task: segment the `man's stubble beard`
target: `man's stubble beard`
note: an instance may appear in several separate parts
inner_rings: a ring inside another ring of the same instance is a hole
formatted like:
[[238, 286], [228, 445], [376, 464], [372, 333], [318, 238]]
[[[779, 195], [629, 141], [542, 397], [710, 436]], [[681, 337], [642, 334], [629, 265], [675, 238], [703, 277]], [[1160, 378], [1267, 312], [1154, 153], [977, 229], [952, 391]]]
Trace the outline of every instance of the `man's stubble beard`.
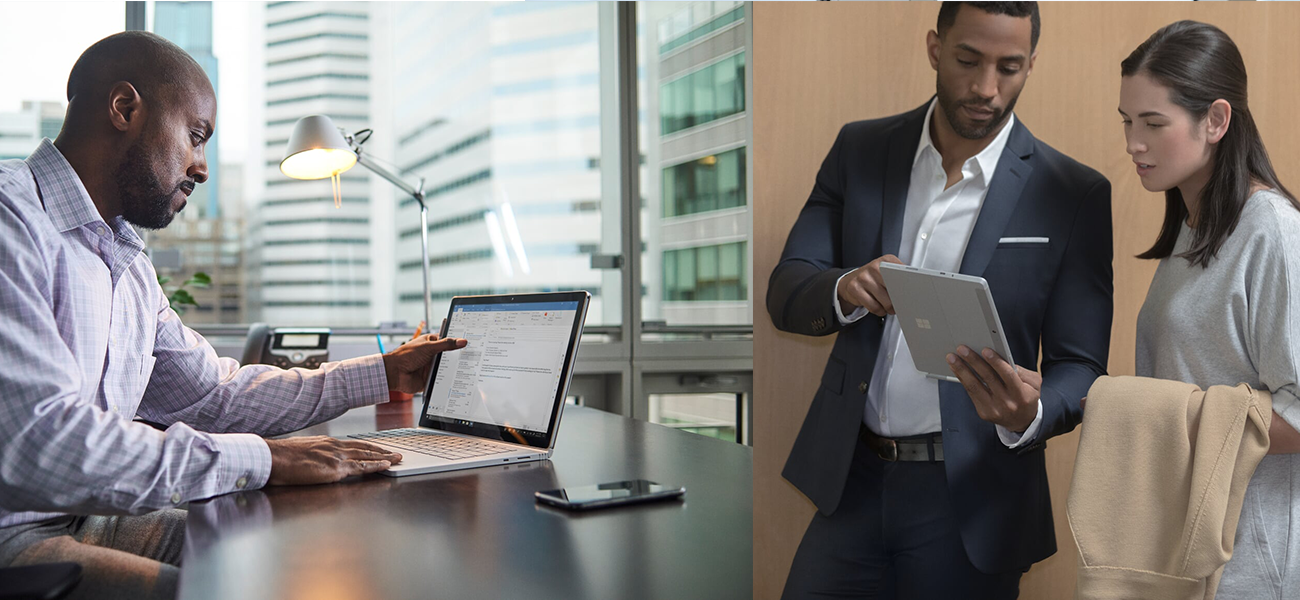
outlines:
[[[1012, 98], [1004, 109], [995, 113], [994, 117], [987, 126], [976, 128], [968, 128], [962, 125], [958, 111], [964, 104], [954, 97], [943, 85], [941, 80], [936, 76], [936, 89], [939, 105], [953, 130], [964, 139], [977, 140], [986, 138], [1001, 126], [1014, 109], [1019, 94]], [[980, 104], [973, 106], [987, 107], [986, 105]]]

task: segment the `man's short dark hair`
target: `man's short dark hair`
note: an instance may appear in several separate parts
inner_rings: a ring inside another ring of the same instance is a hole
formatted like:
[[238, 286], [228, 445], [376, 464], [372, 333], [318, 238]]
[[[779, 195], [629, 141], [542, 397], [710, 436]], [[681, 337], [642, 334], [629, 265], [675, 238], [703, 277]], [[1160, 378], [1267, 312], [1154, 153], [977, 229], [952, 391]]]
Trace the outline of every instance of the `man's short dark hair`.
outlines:
[[107, 99], [109, 88], [118, 81], [128, 81], [145, 99], [156, 98], [173, 90], [167, 89], [184, 87], [202, 76], [206, 82], [206, 76], [197, 62], [183, 49], [159, 35], [142, 31], [125, 31], [107, 37], [90, 46], [76, 61], [69, 76], [67, 90], [70, 112], [75, 104], [82, 110], [99, 110], [98, 106], [91, 107], [87, 104]]
[[939, 36], [943, 37], [955, 22], [957, 14], [963, 4], [993, 15], [1005, 15], [1018, 18], [1028, 17], [1031, 21], [1031, 52], [1035, 50], [1041, 29], [1038, 3], [1033, 1], [968, 2], [954, 2], [944, 1], [941, 5], [938, 15], [936, 30]]

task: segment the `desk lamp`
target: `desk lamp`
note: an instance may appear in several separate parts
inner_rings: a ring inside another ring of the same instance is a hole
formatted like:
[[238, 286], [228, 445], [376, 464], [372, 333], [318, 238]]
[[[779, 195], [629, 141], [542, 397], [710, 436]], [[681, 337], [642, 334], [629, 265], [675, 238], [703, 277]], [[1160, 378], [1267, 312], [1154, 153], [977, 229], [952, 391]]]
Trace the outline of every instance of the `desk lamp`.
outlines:
[[423, 275], [424, 322], [431, 327], [430, 308], [427, 208], [423, 188], [423, 177], [415, 187], [403, 180], [397, 173], [362, 152], [362, 145], [369, 137], [369, 130], [362, 130], [353, 135], [335, 126], [327, 115], [304, 116], [296, 122], [280, 167], [281, 172], [291, 178], [305, 180], [332, 179], [336, 208], [341, 203], [341, 185], [338, 176], [358, 163], [387, 180], [414, 198], [420, 206], [421, 260]]

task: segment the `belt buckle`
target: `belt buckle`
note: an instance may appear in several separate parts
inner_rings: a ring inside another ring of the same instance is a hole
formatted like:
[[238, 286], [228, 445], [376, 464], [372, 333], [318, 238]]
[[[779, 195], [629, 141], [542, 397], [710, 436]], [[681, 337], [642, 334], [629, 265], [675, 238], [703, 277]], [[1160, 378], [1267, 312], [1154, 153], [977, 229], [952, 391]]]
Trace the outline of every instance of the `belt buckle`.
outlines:
[[881, 459], [890, 462], [896, 462], [898, 459], [898, 452], [896, 440], [885, 438], [880, 438], [884, 445], [878, 449], [878, 454]]

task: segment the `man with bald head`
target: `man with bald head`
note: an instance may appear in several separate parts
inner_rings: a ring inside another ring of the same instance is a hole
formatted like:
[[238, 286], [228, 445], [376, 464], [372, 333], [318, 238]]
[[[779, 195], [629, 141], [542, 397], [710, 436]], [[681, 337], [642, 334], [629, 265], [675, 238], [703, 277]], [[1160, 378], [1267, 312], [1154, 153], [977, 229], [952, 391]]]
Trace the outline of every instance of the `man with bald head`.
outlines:
[[[180, 48], [149, 32], [124, 32], [99, 41], [84, 52], [69, 75], [67, 117], [56, 141], [45, 140], [26, 160], [0, 161], [0, 376], [0, 567], [69, 561], [83, 565], [84, 579], [72, 597], [119, 598], [167, 598], [175, 596], [183, 537], [186, 502], [264, 485], [326, 483], [387, 468], [401, 456], [368, 443], [319, 437], [270, 440], [259, 437], [296, 430], [386, 398], [390, 390], [421, 392], [435, 354], [465, 346], [465, 340], [427, 336], [387, 354], [330, 363], [315, 371], [240, 364], [218, 356], [206, 340], [180, 322], [161, 289], [135, 228], [163, 229], [185, 205], [187, 196], [207, 179], [205, 144], [215, 128], [217, 99], [200, 66]], [[163, 431], [133, 420], [137, 418], [166, 427]]]
[[[74, 167], [105, 219], [120, 214], [128, 223], [147, 229], [163, 229], [185, 205], [185, 198], [208, 177], [203, 145], [213, 132], [216, 115], [215, 93], [203, 69], [184, 51], [149, 33], [128, 32], [102, 40], [81, 56], [70, 74], [66, 91], [69, 103], [64, 127], [54, 145]], [[138, 121], [136, 130], [129, 127], [133, 120]], [[105, 107], [106, 98], [114, 104]]]

